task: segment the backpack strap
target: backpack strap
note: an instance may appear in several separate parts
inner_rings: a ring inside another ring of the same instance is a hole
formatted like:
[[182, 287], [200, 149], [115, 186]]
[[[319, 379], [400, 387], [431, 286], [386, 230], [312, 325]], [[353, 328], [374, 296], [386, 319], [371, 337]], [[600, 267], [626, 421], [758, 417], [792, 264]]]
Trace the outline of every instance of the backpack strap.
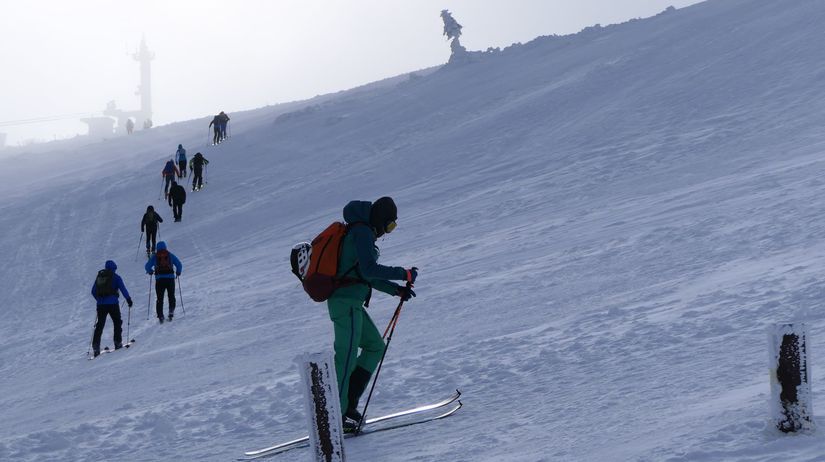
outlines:
[[[369, 303], [371, 299], [373, 288], [370, 282], [365, 278], [364, 278], [359, 269], [359, 262], [357, 262], [343, 274], [338, 280], [341, 286], [345, 286], [358, 284], [362, 284], [368, 286], [369, 290], [367, 297], [364, 304], [365, 307], [369, 307]], [[367, 222], [359, 221], [358, 222], [348, 223], [347, 226], [347, 234], [354, 227], [360, 225], [369, 226]], [[356, 278], [348, 278], [347, 275], [351, 273], [354, 270], [356, 274]], [[341, 243], [343, 246], [343, 238]]]

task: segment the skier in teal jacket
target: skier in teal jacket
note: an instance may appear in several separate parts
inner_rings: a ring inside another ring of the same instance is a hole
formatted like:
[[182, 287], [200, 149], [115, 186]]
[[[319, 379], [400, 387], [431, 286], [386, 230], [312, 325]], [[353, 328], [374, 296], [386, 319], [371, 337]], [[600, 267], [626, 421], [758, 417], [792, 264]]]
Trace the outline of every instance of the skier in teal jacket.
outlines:
[[[344, 417], [345, 430], [350, 431], [361, 421], [361, 415], [357, 408], [359, 400], [380, 360], [385, 347], [384, 340], [366, 310], [373, 289], [408, 300], [416, 295], [411, 288], [417, 276], [417, 267], [409, 268], [384, 266], [377, 263], [378, 248], [375, 244], [376, 239], [396, 228], [397, 207], [391, 197], [383, 197], [372, 203], [365, 201], [351, 201], [343, 210], [344, 221], [351, 227], [343, 241], [337, 276], [342, 277], [354, 267], [357, 278], [363, 282], [338, 288], [327, 301], [329, 314], [334, 326], [335, 338], [334, 342], [335, 362], [341, 406]], [[389, 280], [407, 281], [407, 285], [397, 285]], [[353, 277], [350, 271], [347, 277]]]

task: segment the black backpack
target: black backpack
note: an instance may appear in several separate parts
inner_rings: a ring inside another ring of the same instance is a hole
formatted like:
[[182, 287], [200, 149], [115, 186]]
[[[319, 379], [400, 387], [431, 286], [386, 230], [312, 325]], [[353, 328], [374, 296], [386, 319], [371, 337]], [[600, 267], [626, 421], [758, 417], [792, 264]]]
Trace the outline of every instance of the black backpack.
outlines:
[[95, 283], [96, 290], [96, 294], [98, 297], [113, 296], [119, 294], [115, 282], [115, 275], [113, 271], [107, 269], [103, 269], [98, 272]]
[[144, 220], [145, 224], [151, 226], [155, 226], [157, 223], [156, 217], [156, 213], [154, 211], [150, 212], [147, 212], [144, 216]]

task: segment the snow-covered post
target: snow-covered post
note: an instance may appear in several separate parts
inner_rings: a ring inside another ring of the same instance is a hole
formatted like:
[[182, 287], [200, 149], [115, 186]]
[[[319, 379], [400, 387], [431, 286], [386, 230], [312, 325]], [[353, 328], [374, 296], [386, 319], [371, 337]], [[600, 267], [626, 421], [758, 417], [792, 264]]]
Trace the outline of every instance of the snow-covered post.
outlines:
[[467, 52], [465, 47], [460, 44], [460, 39], [462, 26], [454, 19], [449, 11], [445, 9], [441, 11], [441, 17], [444, 23], [444, 29], [443, 33], [447, 38], [448, 40], [452, 40], [451, 45], [451, 49], [452, 53], [449, 62], [454, 62], [462, 58], [464, 58]]
[[771, 329], [770, 336], [771, 411], [773, 420], [778, 429], [784, 432], [810, 431], [814, 429], [811, 390], [809, 381], [810, 373], [806, 342], [806, 328], [803, 323], [796, 324], [778, 324]]
[[312, 450], [312, 460], [319, 462], [345, 462], [342, 421], [336, 375], [332, 352], [311, 354], [307, 353], [296, 358], [301, 374], [309, 428], [310, 441]]

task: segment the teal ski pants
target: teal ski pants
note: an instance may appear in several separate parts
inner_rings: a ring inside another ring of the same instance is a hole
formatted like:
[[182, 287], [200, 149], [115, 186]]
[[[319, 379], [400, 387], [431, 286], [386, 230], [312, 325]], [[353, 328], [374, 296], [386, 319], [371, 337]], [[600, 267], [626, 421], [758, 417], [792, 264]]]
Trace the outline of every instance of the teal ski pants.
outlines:
[[[331, 298], [327, 301], [329, 314], [334, 326], [334, 335], [335, 365], [342, 413], [346, 412], [348, 404], [348, 393], [350, 377], [355, 368], [359, 366], [372, 374], [380, 360], [385, 347], [383, 338], [363, 306], [363, 301]], [[360, 347], [361, 353], [357, 354]]]

